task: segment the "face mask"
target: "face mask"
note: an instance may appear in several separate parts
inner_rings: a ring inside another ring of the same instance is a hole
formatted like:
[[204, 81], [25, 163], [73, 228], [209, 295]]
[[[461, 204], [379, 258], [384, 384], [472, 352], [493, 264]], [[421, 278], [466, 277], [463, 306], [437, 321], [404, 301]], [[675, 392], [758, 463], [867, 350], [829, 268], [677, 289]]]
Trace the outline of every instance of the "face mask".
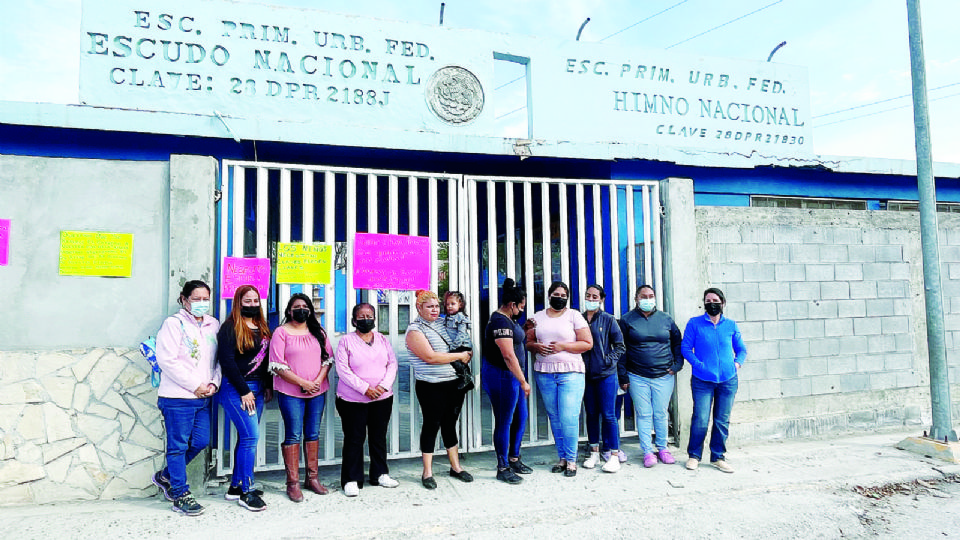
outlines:
[[241, 306], [240, 312], [242, 317], [249, 318], [254, 318], [262, 312], [260, 306]]
[[291, 315], [293, 320], [299, 323], [306, 322], [310, 314], [310, 309], [297, 309], [291, 310]]
[[561, 310], [565, 308], [567, 304], [567, 298], [557, 297], [552, 295], [549, 300], [550, 306], [555, 310]]
[[190, 303], [190, 313], [196, 317], [201, 317], [205, 315], [209, 312], [210, 306], [210, 301], [195, 301]]
[[709, 302], [704, 304], [705, 310], [708, 315], [712, 316], [716, 316], [722, 313], [722, 304], [718, 302]]
[[598, 301], [585, 301], [584, 305], [586, 311], [595, 311], [599, 310], [600, 306], [600, 302]]
[[365, 334], [371, 332], [374, 328], [376, 324], [374, 319], [360, 319], [355, 321], [357, 330], [361, 333]]
[[523, 310], [518, 308], [518, 312], [515, 314], [511, 314], [511, 319], [514, 321], [518, 321], [522, 315], [523, 314]]
[[638, 303], [640, 310], [644, 312], [651, 312], [655, 309], [656, 305], [656, 299], [640, 299]]

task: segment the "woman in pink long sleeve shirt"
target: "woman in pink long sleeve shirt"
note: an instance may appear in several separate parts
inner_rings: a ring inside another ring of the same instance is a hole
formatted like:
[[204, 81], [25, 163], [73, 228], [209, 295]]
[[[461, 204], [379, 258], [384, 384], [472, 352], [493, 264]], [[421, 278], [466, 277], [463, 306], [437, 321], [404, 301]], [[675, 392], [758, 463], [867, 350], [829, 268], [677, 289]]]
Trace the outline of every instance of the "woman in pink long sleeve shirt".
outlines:
[[368, 483], [389, 488], [396, 487], [399, 483], [388, 475], [386, 435], [393, 404], [393, 385], [397, 372], [397, 358], [387, 338], [375, 330], [375, 317], [373, 305], [362, 303], [354, 307], [351, 321], [357, 331], [345, 335], [340, 339], [335, 357], [338, 378], [336, 407], [340, 415], [344, 434], [342, 455], [341, 484], [346, 496], [357, 496], [363, 485], [363, 446], [365, 438], [369, 437], [370, 466]]

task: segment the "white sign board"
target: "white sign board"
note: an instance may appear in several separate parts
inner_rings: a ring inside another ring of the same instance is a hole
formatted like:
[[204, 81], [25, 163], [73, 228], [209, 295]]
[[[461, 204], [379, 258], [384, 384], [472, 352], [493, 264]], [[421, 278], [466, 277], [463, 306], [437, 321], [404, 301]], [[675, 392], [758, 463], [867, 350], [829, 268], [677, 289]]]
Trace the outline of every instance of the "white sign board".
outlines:
[[81, 27], [80, 97], [83, 104], [134, 109], [193, 113], [302, 122], [319, 122], [323, 129], [334, 129], [341, 123], [390, 129], [454, 131], [468, 124], [470, 133], [491, 135], [492, 108], [485, 106], [485, 88], [492, 88], [493, 59], [475, 34], [441, 28], [331, 14], [325, 12], [218, 1], [190, 2], [163, 0], [84, 0]]

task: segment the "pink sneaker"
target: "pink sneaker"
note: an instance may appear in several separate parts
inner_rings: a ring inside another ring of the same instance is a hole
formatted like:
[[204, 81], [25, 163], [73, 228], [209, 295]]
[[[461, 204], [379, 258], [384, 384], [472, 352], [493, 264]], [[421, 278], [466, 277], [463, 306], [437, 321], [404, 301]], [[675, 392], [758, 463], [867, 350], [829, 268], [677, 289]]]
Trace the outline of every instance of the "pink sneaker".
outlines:
[[[624, 463], [628, 461], [628, 457], [624, 450], [620, 450], [618, 454], [620, 463]], [[601, 457], [603, 461], [609, 460], [611, 456], [611, 451], [605, 451], [601, 453]]]
[[663, 449], [658, 452], [657, 456], [662, 463], [666, 464], [675, 464], [675, 459], [667, 449]]
[[645, 468], [650, 468], [654, 466], [657, 462], [657, 458], [655, 454], [651, 453], [644, 454], [643, 464]]

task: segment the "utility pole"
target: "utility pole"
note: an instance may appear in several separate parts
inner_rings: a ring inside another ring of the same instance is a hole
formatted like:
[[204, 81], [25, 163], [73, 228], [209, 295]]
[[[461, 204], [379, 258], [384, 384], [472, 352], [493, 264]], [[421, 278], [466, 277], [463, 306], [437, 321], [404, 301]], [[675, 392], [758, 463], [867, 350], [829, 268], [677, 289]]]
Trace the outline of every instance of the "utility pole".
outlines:
[[949, 375], [946, 359], [941, 282], [935, 183], [932, 168], [932, 155], [929, 131], [929, 118], [919, 0], [907, 0], [913, 103], [915, 130], [916, 158], [926, 316], [927, 340], [928, 345], [932, 415], [930, 438], [940, 441], [957, 441], [957, 435], [952, 426]]

